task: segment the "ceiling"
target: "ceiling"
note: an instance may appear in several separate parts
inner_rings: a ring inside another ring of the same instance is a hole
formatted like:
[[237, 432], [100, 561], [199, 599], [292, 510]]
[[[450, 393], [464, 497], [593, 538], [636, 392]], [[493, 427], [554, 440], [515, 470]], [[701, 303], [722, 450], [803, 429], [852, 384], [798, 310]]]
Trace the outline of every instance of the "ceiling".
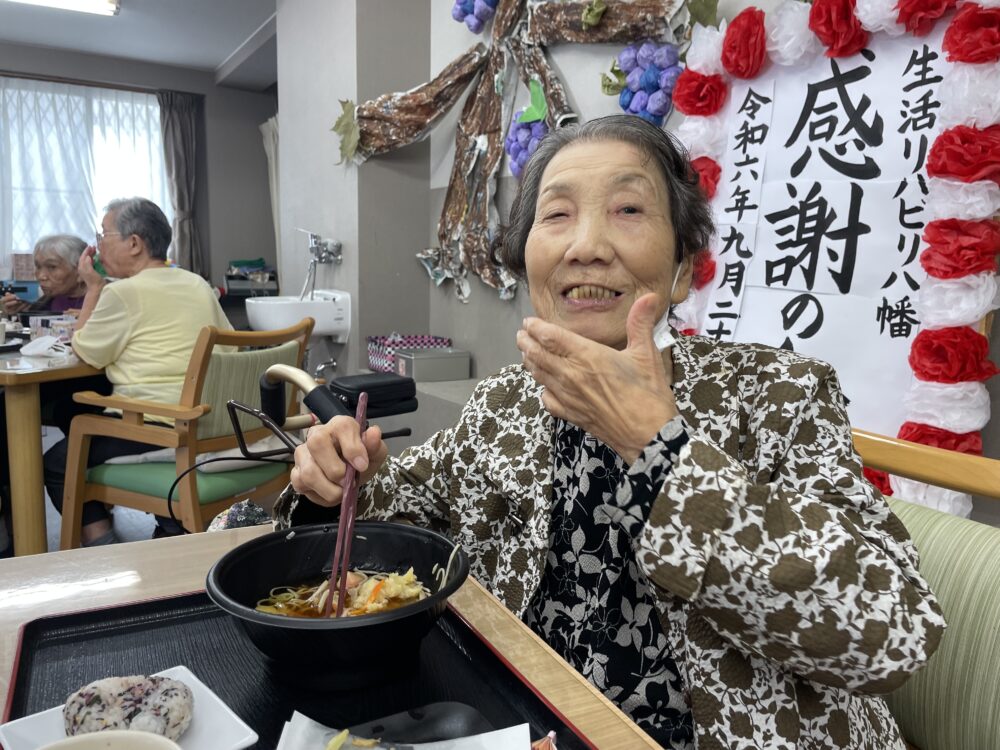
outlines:
[[121, 0], [120, 14], [112, 17], [44, 8], [0, 0], [0, 41], [77, 51], [215, 72], [218, 84], [261, 91], [277, 82], [275, 0]]

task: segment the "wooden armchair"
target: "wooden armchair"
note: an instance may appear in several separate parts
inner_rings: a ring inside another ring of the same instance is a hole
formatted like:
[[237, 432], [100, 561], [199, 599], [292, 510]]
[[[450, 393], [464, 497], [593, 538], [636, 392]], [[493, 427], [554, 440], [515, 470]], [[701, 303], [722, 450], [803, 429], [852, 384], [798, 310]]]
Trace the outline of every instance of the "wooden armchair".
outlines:
[[[920, 568], [939, 600], [949, 626], [939, 648], [924, 668], [888, 697], [889, 706], [909, 743], [921, 750], [996, 750], [1000, 742], [1000, 529], [890, 497], [890, 505], [910, 533], [921, 556]], [[867, 466], [949, 489], [1000, 499], [1000, 460], [968, 455], [871, 434], [855, 430], [855, 446]]]
[[[165, 404], [86, 392], [75, 394], [77, 402], [122, 410], [122, 419], [99, 415], [78, 415], [71, 425], [61, 532], [61, 549], [79, 547], [83, 504], [93, 500], [130, 507], [162, 516], [169, 515], [166, 498], [171, 484], [196, 463], [199, 454], [236, 448], [238, 444], [225, 404], [232, 398], [259, 408], [259, 377], [272, 363], [301, 366], [314, 321], [308, 317], [294, 327], [275, 331], [233, 332], [206, 326], [201, 332], [191, 358], [178, 404]], [[244, 498], [257, 499], [275, 494], [288, 483], [289, 466], [281, 463], [261, 463], [250, 468], [209, 473], [190, 471], [181, 478], [172, 498], [175, 515], [188, 531], [202, 531], [215, 514]], [[93, 436], [118, 437], [176, 450], [176, 463], [106, 464], [86, 469], [86, 461]], [[247, 414], [239, 417], [248, 443], [267, 437], [271, 432]], [[145, 423], [144, 414], [173, 418], [173, 428]], [[294, 396], [290, 393], [289, 414]]]

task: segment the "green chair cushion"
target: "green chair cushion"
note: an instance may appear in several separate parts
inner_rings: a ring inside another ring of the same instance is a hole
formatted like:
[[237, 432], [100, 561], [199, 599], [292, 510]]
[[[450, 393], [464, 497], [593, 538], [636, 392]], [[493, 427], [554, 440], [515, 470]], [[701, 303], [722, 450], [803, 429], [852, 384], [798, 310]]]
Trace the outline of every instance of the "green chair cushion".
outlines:
[[[90, 469], [87, 474], [88, 482], [105, 485], [119, 489], [165, 498], [171, 485], [176, 479], [176, 466], [172, 463], [151, 463], [132, 464], [105, 464]], [[256, 467], [226, 472], [206, 473], [195, 471], [200, 504], [204, 505], [247, 492], [277, 477], [288, 469], [288, 465], [281, 463], [264, 463]], [[176, 489], [174, 497], [178, 496]]]
[[888, 697], [889, 706], [907, 739], [922, 750], [996, 750], [1000, 745], [1000, 566], [1000, 529], [899, 500], [890, 499], [891, 508], [908, 530], [920, 554], [920, 569], [940, 602], [948, 625], [940, 646], [927, 665]]

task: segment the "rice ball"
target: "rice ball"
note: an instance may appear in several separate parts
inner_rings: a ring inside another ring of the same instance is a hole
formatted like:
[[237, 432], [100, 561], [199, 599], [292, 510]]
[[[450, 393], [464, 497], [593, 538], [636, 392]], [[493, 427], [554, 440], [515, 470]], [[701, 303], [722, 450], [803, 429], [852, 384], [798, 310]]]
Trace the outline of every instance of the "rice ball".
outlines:
[[135, 676], [106, 678], [89, 683], [69, 696], [64, 707], [64, 722], [66, 734], [70, 736], [112, 729], [130, 729], [155, 733], [175, 741], [189, 728], [193, 710], [193, 696], [190, 687], [179, 681], [164, 676]]

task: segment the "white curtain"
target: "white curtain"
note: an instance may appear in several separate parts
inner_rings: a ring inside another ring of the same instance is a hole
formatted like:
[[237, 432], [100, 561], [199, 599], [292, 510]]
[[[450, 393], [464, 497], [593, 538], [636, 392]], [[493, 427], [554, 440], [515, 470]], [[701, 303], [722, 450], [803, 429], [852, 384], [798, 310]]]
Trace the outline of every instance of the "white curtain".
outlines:
[[268, 170], [271, 204], [274, 228], [276, 253], [280, 253], [280, 206], [279, 183], [279, 147], [278, 120], [277, 116], [273, 116], [259, 126], [263, 139], [263, 144], [268, 163]]
[[172, 213], [164, 164], [158, 105], [155, 95], [0, 76], [0, 265], [10, 265], [9, 253], [30, 253], [38, 237], [54, 233], [73, 233], [92, 244], [106, 204], [117, 197], [145, 196], [159, 205], [171, 220]]

